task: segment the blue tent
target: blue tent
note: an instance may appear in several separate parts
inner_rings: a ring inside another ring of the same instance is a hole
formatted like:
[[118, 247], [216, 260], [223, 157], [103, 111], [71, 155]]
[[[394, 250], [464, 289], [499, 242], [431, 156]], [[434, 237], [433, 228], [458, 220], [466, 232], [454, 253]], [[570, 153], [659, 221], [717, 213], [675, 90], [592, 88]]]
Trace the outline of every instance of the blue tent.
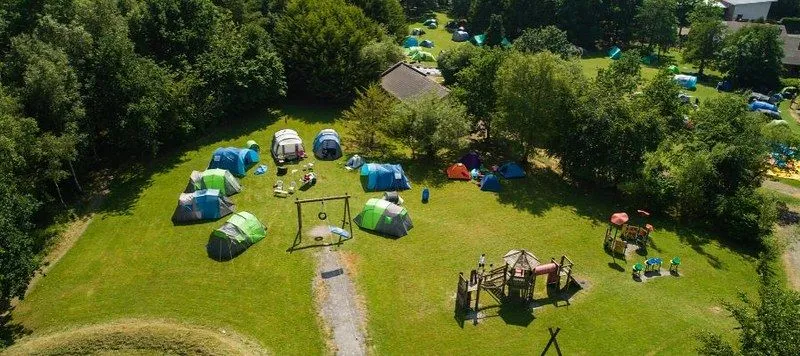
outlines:
[[778, 108], [774, 105], [766, 102], [755, 100], [748, 105], [749, 109], [749, 110], [753, 111], [762, 110], [766, 110], [776, 112], [778, 112]]
[[522, 178], [526, 176], [524, 169], [514, 162], [507, 162], [500, 167], [497, 172], [500, 176], [506, 179]]
[[697, 80], [698, 80], [696, 76], [678, 74], [673, 77], [673, 78], [679, 85], [687, 89], [696, 89]]
[[333, 129], [322, 129], [316, 136], [313, 142], [313, 151], [316, 157], [320, 159], [334, 160], [340, 158], [342, 154], [340, 138], [339, 134]]
[[459, 162], [464, 164], [469, 170], [479, 168], [482, 164], [479, 154], [475, 151], [471, 151], [466, 154], [460, 158]]
[[433, 48], [434, 46], [434, 45], [433, 41], [429, 40], [423, 40], [420, 44], [421, 47], [429, 48]]
[[218, 190], [214, 189], [204, 189], [195, 191], [191, 193], [184, 193], [180, 195], [178, 204], [173, 214], [172, 219], [175, 223], [212, 219], [217, 219], [228, 214], [232, 213], [235, 208], [234, 204]]
[[400, 165], [386, 164], [369, 163], [362, 166], [361, 171], [361, 180], [365, 190], [370, 191], [382, 191], [405, 190], [412, 188]]
[[412, 36], [408, 36], [404, 39], [403, 43], [403, 47], [405, 48], [409, 48], [418, 46], [418, 40], [416, 37]]
[[480, 186], [480, 190], [485, 191], [498, 192], [502, 190], [502, 185], [501, 187], [498, 177], [493, 174], [487, 174], [482, 180]]
[[621, 49], [615, 46], [608, 51], [609, 58], [615, 60], [620, 58], [622, 53]]
[[259, 154], [253, 150], [245, 148], [237, 148], [230, 147], [226, 148], [219, 148], [214, 151], [212, 158], [207, 169], [213, 169], [217, 168], [227, 170], [236, 176], [243, 177], [247, 169], [259, 161]]

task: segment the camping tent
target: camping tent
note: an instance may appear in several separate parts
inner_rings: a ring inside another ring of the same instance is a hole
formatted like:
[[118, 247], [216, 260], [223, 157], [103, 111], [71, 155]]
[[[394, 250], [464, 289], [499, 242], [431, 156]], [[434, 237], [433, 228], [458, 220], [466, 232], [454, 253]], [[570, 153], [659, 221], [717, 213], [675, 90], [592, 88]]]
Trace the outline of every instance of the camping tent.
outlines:
[[621, 49], [615, 46], [608, 51], [609, 58], [615, 60], [620, 58], [622, 54]]
[[420, 36], [425, 34], [425, 32], [423, 29], [419, 28], [415, 28], [411, 30], [411, 35], [416, 36]]
[[468, 40], [469, 40], [469, 34], [465, 31], [458, 30], [458, 31], [453, 32], [453, 34], [451, 38], [453, 42], [464, 42]]
[[[486, 38], [486, 34], [480, 34], [482, 35], [477, 35], [472, 37], [472, 41], [476, 46], [481, 47], [485, 44]], [[503, 48], [507, 48], [511, 47], [512, 44], [507, 38], [503, 37], [500, 44]]]
[[406, 190], [411, 188], [407, 178], [404, 173], [401, 165], [386, 164], [368, 163], [361, 166], [361, 180], [366, 191], [379, 191]]
[[410, 59], [414, 61], [426, 61], [435, 62], [436, 58], [429, 52], [422, 51], [418, 51], [410, 55]]
[[503, 37], [500, 44], [503, 48], [507, 49], [511, 47], [512, 45], [511, 40], [510, 42], [507, 38]]
[[434, 45], [433, 41], [429, 40], [423, 40], [420, 44], [421, 47], [429, 48], [433, 48], [434, 46]]
[[506, 179], [522, 178], [525, 177], [525, 172], [523, 168], [514, 162], [506, 162], [505, 164], [501, 165], [497, 172], [500, 176]]
[[466, 180], [470, 180], [470, 174], [466, 166], [462, 163], [456, 163], [447, 168], [446, 172], [448, 176], [448, 178], [453, 179]]
[[342, 156], [340, 137], [336, 131], [332, 129], [322, 129], [316, 136], [313, 142], [313, 150], [316, 156], [321, 159], [335, 160]]
[[177, 223], [219, 218], [228, 215], [234, 211], [235, 205], [226, 197], [221, 194], [219, 190], [210, 189], [200, 190], [190, 193], [182, 193], [179, 198], [178, 204], [172, 216], [172, 221]]
[[778, 108], [774, 105], [766, 102], [756, 100], [751, 102], [748, 106], [751, 111], [763, 110], [767, 110], [775, 112], [778, 112]]
[[284, 129], [276, 132], [274, 135], [272, 143], [272, 154], [275, 159], [279, 160], [293, 160], [302, 158], [305, 156], [305, 152], [302, 141], [296, 131], [289, 129]]
[[685, 75], [681, 74], [676, 74], [673, 78], [678, 84], [687, 89], [694, 89], [696, 88], [697, 78], [696, 76]]
[[351, 156], [345, 164], [346, 168], [352, 169], [356, 169], [360, 167], [365, 163], [363, 158], [360, 156], [356, 154], [356, 155]]
[[385, 200], [373, 198], [368, 200], [361, 212], [354, 218], [354, 222], [361, 228], [374, 231], [391, 236], [401, 237], [407, 235], [409, 230], [414, 226], [406, 209], [402, 207]]
[[459, 158], [459, 162], [464, 164], [470, 170], [479, 168], [481, 166], [482, 162], [479, 155], [476, 151], [471, 151]]
[[256, 141], [254, 140], [248, 140], [246, 144], [246, 148], [253, 150], [257, 152], [260, 152], [260, 147]]
[[252, 214], [248, 212], [240, 212], [233, 215], [219, 228], [213, 231], [206, 247], [208, 256], [219, 261], [229, 260], [241, 253], [252, 245], [260, 241], [266, 237], [266, 227]]
[[189, 193], [199, 190], [210, 189], [214, 189], [219, 190], [221, 195], [226, 196], [230, 196], [238, 193], [241, 191], [241, 187], [238, 181], [229, 171], [222, 169], [209, 169], [202, 172], [194, 171], [191, 173], [189, 182], [184, 192]]
[[423, 22], [423, 25], [427, 26], [431, 24], [435, 24], [437, 23], [437, 19], [435, 18], [429, 18]]
[[679, 68], [675, 65], [671, 65], [668, 67], [668, 71], [674, 74], [679, 74], [680, 72]]
[[775, 119], [777, 120], [773, 120], [765, 125], [768, 127], [779, 126], [784, 126], [789, 127], [789, 125], [787, 121], [780, 119]]
[[418, 40], [416, 37], [412, 36], [406, 36], [403, 42], [403, 47], [405, 48], [409, 48], [418, 46]]
[[217, 148], [212, 155], [212, 158], [208, 166], [208, 169], [223, 169], [232, 173], [233, 175], [241, 177], [245, 175], [248, 168], [260, 160], [258, 152], [250, 149], [243, 148], [243, 149], [230, 147], [226, 148]]
[[498, 192], [502, 190], [502, 185], [501, 187], [498, 177], [493, 174], [486, 174], [480, 183], [480, 187], [482, 191]]

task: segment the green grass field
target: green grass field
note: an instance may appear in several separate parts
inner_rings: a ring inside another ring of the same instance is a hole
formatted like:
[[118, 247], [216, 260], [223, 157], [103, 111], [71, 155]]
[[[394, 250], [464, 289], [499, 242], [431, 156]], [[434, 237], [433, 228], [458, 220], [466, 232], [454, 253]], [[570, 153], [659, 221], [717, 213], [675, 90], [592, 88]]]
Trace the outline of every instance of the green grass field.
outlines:
[[[539, 352], [548, 339], [547, 327], [562, 327], [559, 343], [566, 354], [693, 354], [696, 333], [705, 330], [727, 331], [731, 338], [733, 322], [721, 308], [721, 301], [734, 299], [738, 291], [754, 292], [757, 284], [754, 258], [738, 247], [720, 244], [712, 237], [689, 228], [656, 220], [651, 256], [683, 257], [682, 277], [664, 276], [641, 283], [631, 280], [629, 269], [640, 257], [615, 265], [601, 246], [607, 218], [613, 211], [636, 209], [617, 205], [613, 198], [573, 189], [550, 171], [535, 171], [525, 180], [505, 181], [503, 193], [481, 192], [474, 184], [444, 180], [445, 162], [415, 162], [400, 158], [414, 187], [403, 194], [415, 226], [408, 236], [392, 240], [359, 230], [342, 248], [367, 307], [369, 342], [375, 354], [502, 354]], [[267, 115], [250, 118], [244, 123], [234, 123], [181, 152], [168, 155], [146, 167], [131, 169], [136, 174], [115, 177], [111, 193], [81, 239], [13, 312], [13, 322], [35, 335], [124, 318], [166, 318], [207, 327], [233, 330], [260, 343], [275, 354], [326, 354], [325, 335], [320, 328], [313, 302], [314, 248], [287, 253], [295, 234], [296, 220], [293, 199], [273, 198], [271, 186], [277, 179], [273, 163], [264, 177], [250, 174], [241, 181], [245, 190], [232, 198], [239, 210], [254, 212], [268, 227], [268, 237], [229, 263], [218, 263], [206, 257], [205, 246], [210, 232], [224, 220], [186, 226], [173, 226], [169, 218], [192, 170], [205, 169], [212, 151], [219, 146], [240, 146], [252, 137], [266, 149], [274, 131], [288, 127], [298, 130], [309, 148], [316, 131], [329, 126], [341, 129], [334, 110], [307, 105], [286, 105], [286, 120]], [[506, 250], [524, 247], [543, 260], [566, 254], [576, 263], [575, 276], [587, 286], [567, 303], [548, 300], [543, 289], [536, 292], [542, 306], [527, 314], [513, 308], [499, 308], [488, 293], [481, 298], [486, 316], [479, 325], [460, 325], [454, 318], [454, 297], [458, 272], [468, 273], [481, 253], [487, 253], [488, 262], [499, 264]], [[341, 161], [315, 163], [320, 182], [314, 187], [295, 196], [300, 198], [352, 193], [355, 215], [366, 200], [381, 193], [363, 193], [357, 173], [344, 171]], [[319, 207], [308, 206], [305, 223], [313, 227]], [[325, 209], [332, 220], [341, 215], [341, 207], [330, 203]], [[431, 188], [431, 202], [423, 205], [419, 200], [422, 187]]]

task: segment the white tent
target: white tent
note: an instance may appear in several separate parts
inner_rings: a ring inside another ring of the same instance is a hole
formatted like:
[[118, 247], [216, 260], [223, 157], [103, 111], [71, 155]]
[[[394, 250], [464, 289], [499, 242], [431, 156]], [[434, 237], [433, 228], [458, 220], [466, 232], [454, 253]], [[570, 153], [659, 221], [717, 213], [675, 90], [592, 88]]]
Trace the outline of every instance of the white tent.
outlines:
[[272, 154], [274, 158], [280, 161], [287, 160], [296, 160], [305, 157], [305, 150], [303, 146], [302, 141], [296, 131], [289, 129], [284, 129], [276, 132], [274, 135], [272, 145]]
[[363, 158], [360, 156], [356, 154], [349, 158], [347, 162], [346, 163], [345, 168], [349, 170], [356, 169], [360, 167], [365, 163]]

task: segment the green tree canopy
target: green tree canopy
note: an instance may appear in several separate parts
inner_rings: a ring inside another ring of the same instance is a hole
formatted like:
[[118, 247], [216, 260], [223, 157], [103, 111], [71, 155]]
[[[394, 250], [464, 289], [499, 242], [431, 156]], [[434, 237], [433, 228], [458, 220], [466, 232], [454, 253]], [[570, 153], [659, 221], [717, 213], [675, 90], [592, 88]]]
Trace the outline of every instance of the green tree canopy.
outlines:
[[508, 52], [497, 48], [480, 52], [465, 69], [456, 74], [457, 84], [452, 94], [465, 106], [467, 112], [472, 119], [473, 129], [478, 129], [481, 125], [489, 139], [492, 129], [492, 120], [495, 114], [495, 107], [497, 99], [495, 84], [498, 69]]
[[447, 51], [444, 51], [439, 55], [437, 63], [444, 79], [445, 84], [452, 84], [456, 82], [456, 75], [465, 68], [469, 66], [473, 58], [479, 55], [483, 50], [470, 44], [460, 44]]
[[677, 40], [678, 22], [676, 18], [676, 4], [675, 0], [644, 0], [639, 8], [635, 18], [636, 30], [636, 37], [640, 42], [648, 44], [648, 46], [658, 48], [659, 52], [667, 49]]
[[780, 30], [777, 26], [753, 24], [744, 27], [737, 31], [727, 35], [720, 56], [719, 69], [728, 75], [735, 86], [768, 90], [777, 87], [782, 68], [783, 46], [780, 37]]
[[723, 44], [723, 40], [725, 29], [725, 25], [718, 20], [708, 19], [707, 20], [694, 22], [683, 47], [683, 52], [684, 60], [690, 63], [696, 64], [698, 68], [698, 76], [703, 77], [705, 68], [709, 66], [714, 66], [719, 57]]
[[357, 6], [362, 9], [367, 17], [383, 25], [391, 36], [399, 40], [408, 34], [408, 27], [406, 21], [406, 17], [402, 7], [398, 0], [347, 0], [352, 4]]
[[514, 49], [524, 52], [533, 53], [548, 51], [558, 55], [565, 59], [574, 53], [574, 46], [570, 43], [566, 32], [561, 30], [554, 26], [547, 26], [542, 28], [532, 29], [525, 29], [519, 37], [514, 41], [513, 45]]
[[503, 24], [503, 20], [502, 15], [495, 14], [491, 16], [489, 27], [487, 28], [485, 40], [484, 45], [491, 47], [499, 46], [502, 42], [505, 37], [505, 30]]
[[467, 134], [469, 130], [469, 123], [463, 106], [450, 98], [441, 99], [432, 93], [413, 99], [395, 104], [395, 111], [387, 126], [387, 134], [408, 147], [412, 150], [412, 154], [423, 153], [429, 156], [434, 156], [439, 150], [447, 148], [452, 149], [458, 149], [461, 145], [461, 141]]

